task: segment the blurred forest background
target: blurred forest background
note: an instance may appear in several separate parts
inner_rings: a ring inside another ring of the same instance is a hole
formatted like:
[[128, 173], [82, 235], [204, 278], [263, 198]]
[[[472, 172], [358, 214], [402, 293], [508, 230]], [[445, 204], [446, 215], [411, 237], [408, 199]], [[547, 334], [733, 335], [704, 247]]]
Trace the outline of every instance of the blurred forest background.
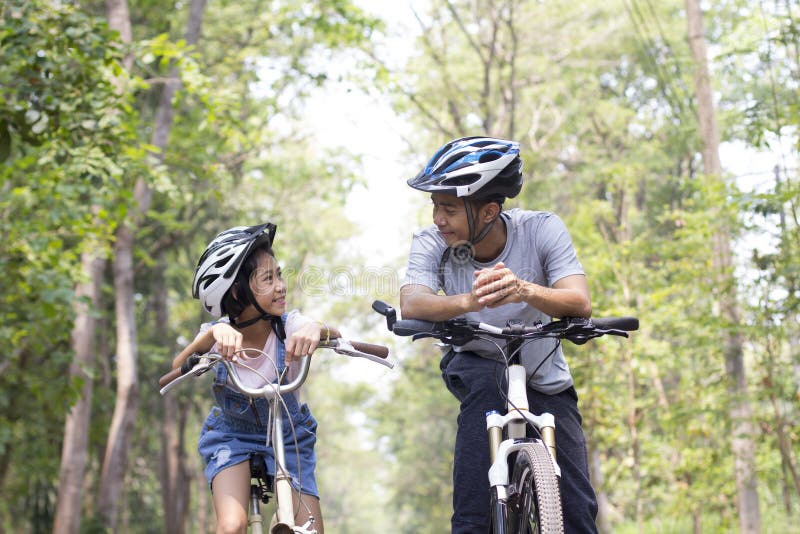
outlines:
[[[440, 382], [435, 347], [392, 338], [369, 304], [377, 297], [395, 304], [411, 230], [430, 221], [426, 195], [414, 195], [407, 221], [356, 218], [405, 202], [382, 187], [405, 182], [437, 146], [454, 137], [484, 133], [521, 141], [527, 185], [510, 206], [557, 211], [565, 220], [588, 275], [596, 316], [637, 315], [643, 328], [628, 341], [606, 340], [565, 348], [581, 399], [602, 532], [795, 532], [800, 521], [800, 249], [798, 155], [800, 112], [800, 4], [795, 0], [608, 0], [435, 0], [391, 3], [410, 25], [364, 1], [5, 0], [0, 8], [0, 347], [0, 532], [206, 532], [213, 526], [213, 508], [195, 448], [200, 424], [211, 403], [207, 381], [200, 380], [163, 399], [156, 381], [206, 317], [189, 291], [196, 260], [210, 238], [226, 226], [274, 221], [279, 226], [276, 252], [289, 277], [291, 306], [340, 326], [349, 337], [388, 344], [398, 365], [392, 372], [320, 353], [305, 393], [319, 421], [319, 479], [329, 533], [440, 533], [449, 530], [451, 457], [457, 406]], [[344, 88], [385, 106], [398, 121], [393, 144], [327, 146], [314, 135], [324, 125], [308, 112], [314, 96]], [[368, 255], [364, 231], [391, 244], [393, 253]], [[375, 171], [365, 163], [378, 152], [400, 164]]]

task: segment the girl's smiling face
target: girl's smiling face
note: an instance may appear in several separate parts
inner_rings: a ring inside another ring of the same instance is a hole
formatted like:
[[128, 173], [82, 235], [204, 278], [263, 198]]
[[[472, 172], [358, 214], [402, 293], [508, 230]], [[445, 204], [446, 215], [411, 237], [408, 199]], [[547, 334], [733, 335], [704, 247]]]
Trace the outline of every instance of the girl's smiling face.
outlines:
[[256, 268], [253, 272], [250, 278], [250, 285], [254, 296], [259, 306], [266, 312], [270, 314], [279, 316], [285, 312], [286, 306], [286, 284], [282, 276], [281, 270], [274, 257], [269, 254], [263, 252], [258, 255]]

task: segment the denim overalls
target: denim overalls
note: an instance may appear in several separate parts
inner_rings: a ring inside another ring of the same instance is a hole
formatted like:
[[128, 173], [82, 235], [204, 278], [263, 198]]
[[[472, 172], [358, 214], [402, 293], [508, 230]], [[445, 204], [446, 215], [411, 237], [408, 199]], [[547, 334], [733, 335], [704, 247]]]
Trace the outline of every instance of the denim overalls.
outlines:
[[[227, 370], [221, 362], [215, 367], [216, 375], [213, 385], [213, 391], [217, 405], [212, 408], [203, 425], [197, 447], [206, 465], [205, 474], [209, 484], [221, 470], [249, 460], [255, 453], [264, 456], [269, 474], [275, 476], [274, 448], [266, 446], [267, 421], [269, 417], [269, 407], [266, 398], [252, 399], [227, 386]], [[303, 493], [319, 497], [315, 476], [316, 459], [314, 450], [317, 423], [306, 404], [300, 404], [292, 393], [283, 397], [286, 407], [282, 409], [286, 469], [291, 474], [293, 486]], [[279, 376], [285, 367], [285, 344], [279, 339], [277, 343], [277, 365]], [[296, 434], [297, 448], [293, 442]], [[288, 417], [292, 420], [291, 426]]]

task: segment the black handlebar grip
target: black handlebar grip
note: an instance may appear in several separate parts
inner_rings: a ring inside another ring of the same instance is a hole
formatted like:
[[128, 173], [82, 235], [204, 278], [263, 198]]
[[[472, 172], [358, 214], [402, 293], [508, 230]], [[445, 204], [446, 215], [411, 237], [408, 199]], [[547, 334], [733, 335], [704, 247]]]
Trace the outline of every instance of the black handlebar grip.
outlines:
[[410, 319], [400, 320], [395, 322], [392, 329], [393, 333], [399, 336], [411, 336], [417, 334], [437, 334], [441, 332], [443, 328], [442, 323]]
[[604, 329], [613, 329], [625, 331], [634, 331], [639, 329], [639, 321], [637, 317], [627, 317], [614, 317], [591, 319], [591, 321], [596, 327]]
[[384, 302], [379, 300], [375, 300], [372, 304], [373, 310], [382, 315], [385, 315], [394, 309], [391, 306]]

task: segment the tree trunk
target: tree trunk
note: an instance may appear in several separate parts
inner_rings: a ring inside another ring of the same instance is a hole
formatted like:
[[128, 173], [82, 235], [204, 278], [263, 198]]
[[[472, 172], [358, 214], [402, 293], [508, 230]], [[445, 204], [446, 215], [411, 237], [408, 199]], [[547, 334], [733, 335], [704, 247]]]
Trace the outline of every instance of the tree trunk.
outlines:
[[[72, 341], [75, 358], [70, 368], [70, 379], [78, 377], [84, 380], [80, 397], [67, 416], [65, 427], [60, 467], [58, 500], [53, 529], [54, 534], [67, 534], [76, 533], [80, 530], [82, 492], [88, 455], [88, 435], [91, 416], [91, 407], [93, 388], [93, 378], [86, 372], [95, 362], [93, 346], [97, 324], [92, 312], [98, 309], [106, 260], [95, 256], [93, 252], [82, 253], [82, 268], [88, 279], [76, 288], [76, 299], [88, 298], [92, 306], [78, 302], [75, 323], [72, 334]], [[118, 30], [122, 43], [130, 43], [132, 34], [126, 1], [107, 0], [107, 15], [110, 29]], [[129, 70], [134, 58], [129, 54], [123, 59], [123, 65]]]
[[114, 251], [115, 255], [113, 268], [115, 295], [117, 378], [116, 399], [101, 474], [98, 503], [98, 509], [105, 526], [115, 532], [120, 498], [127, 466], [128, 447], [138, 404], [137, 351], [135, 313], [133, 257], [134, 234], [128, 226], [123, 225], [118, 229]]
[[[137, 355], [138, 351], [135, 311], [133, 257], [135, 241], [135, 230], [150, 207], [153, 192], [144, 179], [140, 177], [134, 187], [135, 206], [127, 222], [119, 226], [115, 248], [114, 274], [115, 282], [117, 333], [117, 396], [102, 469], [98, 504], [105, 526], [115, 530], [118, 508], [127, 465], [127, 452], [138, 403]], [[160, 164], [163, 160], [174, 116], [172, 101], [179, 84], [176, 76], [163, 87], [150, 143], [159, 150], [153, 155]], [[192, 0], [187, 25], [186, 40], [189, 45], [196, 44], [207, 0]], [[107, 6], [115, 8], [117, 15], [128, 13], [126, 0], [109, 0]]]
[[[164, 514], [165, 532], [172, 534], [183, 534], [186, 530], [190, 492], [189, 478], [186, 465], [184, 450], [184, 435], [187, 407], [181, 403], [176, 395], [167, 395], [163, 398], [164, 414], [162, 423], [161, 454], [162, 467], [161, 471], [162, 503]], [[158, 265], [155, 283], [158, 287], [155, 292], [155, 325], [167, 325], [169, 314], [166, 283], [164, 275], [166, 267], [162, 254]], [[159, 334], [155, 343], [164, 346], [171, 346], [166, 330], [157, 327]]]
[[596, 495], [598, 506], [598, 512], [596, 522], [598, 530], [600, 534], [610, 534], [613, 530], [611, 524], [612, 508], [608, 497], [608, 493], [605, 491], [603, 483], [602, 462], [599, 451], [593, 446], [589, 446], [588, 451], [590, 477], [593, 485], [596, 489]]
[[[118, 235], [115, 250], [114, 268], [117, 324], [117, 351], [118, 371], [117, 400], [107, 443], [100, 481], [100, 494], [97, 503], [97, 509], [105, 522], [113, 527], [113, 523], [107, 522], [116, 520], [117, 511], [116, 507], [122, 483], [113, 484], [114, 477], [125, 471], [125, 458], [127, 454], [127, 442], [119, 440], [119, 433], [132, 425], [135, 412], [128, 414], [124, 413], [131, 402], [136, 403], [135, 361], [130, 361], [130, 344], [131, 336], [135, 336], [135, 328], [126, 323], [121, 329], [119, 310], [121, 306], [119, 288], [120, 282], [117, 278], [118, 272], [126, 261], [132, 266], [132, 258], [120, 259], [116, 253], [120, 246], [120, 235]], [[127, 0], [106, 0], [106, 13], [110, 28], [119, 32], [121, 42], [130, 44], [132, 37], [132, 28], [127, 4]], [[129, 54], [123, 59], [123, 64], [128, 71], [132, 67], [133, 57]], [[129, 282], [132, 288], [133, 281], [131, 269]], [[134, 382], [130, 384], [131, 372]], [[125, 90], [120, 85], [119, 90]]]
[[638, 430], [638, 425], [639, 419], [636, 406], [637, 402], [636, 394], [637, 383], [633, 360], [633, 355], [629, 345], [626, 345], [625, 354], [625, 360], [627, 368], [628, 402], [628, 411], [626, 419], [631, 441], [631, 452], [633, 464], [631, 469], [635, 487], [635, 499], [636, 521], [639, 532], [643, 532], [644, 515], [643, 514], [643, 486], [641, 470], [641, 445]]
[[164, 397], [164, 417], [162, 429], [162, 471], [161, 475], [162, 493], [162, 500], [165, 522], [165, 532], [177, 534], [182, 534], [187, 531], [186, 524], [188, 516], [191, 487], [184, 452], [184, 443], [186, 419], [185, 415], [187, 406], [181, 405], [175, 396], [169, 396]]
[[[717, 276], [720, 311], [726, 327], [722, 331], [724, 353], [730, 398], [729, 414], [731, 419], [732, 443], [738, 499], [740, 530], [746, 533], [761, 533], [761, 523], [755, 464], [754, 428], [751, 419], [751, 409], [748, 397], [738, 305], [736, 299], [735, 284], [732, 276], [731, 235], [723, 215], [713, 237], [713, 263]], [[695, 85], [700, 132], [703, 143], [702, 155], [705, 173], [708, 180], [717, 181], [722, 180], [722, 169], [719, 154], [719, 135], [716, 123], [707, 59], [707, 49], [704, 34], [703, 16], [698, 0], [686, 0], [689, 42], [695, 66]]]
[[91, 416], [91, 409], [93, 386], [93, 378], [87, 371], [93, 367], [96, 324], [93, 313], [99, 306], [105, 259], [96, 257], [89, 251], [82, 253], [82, 268], [88, 279], [76, 288], [76, 318], [72, 333], [72, 343], [75, 354], [69, 374], [71, 380], [78, 378], [83, 380], [80, 397], [67, 415], [64, 434], [59, 479], [58, 499], [53, 529], [53, 534], [66, 534], [77, 533], [80, 528], [82, 506], [81, 501], [85, 471], [88, 459], [88, 432]]

